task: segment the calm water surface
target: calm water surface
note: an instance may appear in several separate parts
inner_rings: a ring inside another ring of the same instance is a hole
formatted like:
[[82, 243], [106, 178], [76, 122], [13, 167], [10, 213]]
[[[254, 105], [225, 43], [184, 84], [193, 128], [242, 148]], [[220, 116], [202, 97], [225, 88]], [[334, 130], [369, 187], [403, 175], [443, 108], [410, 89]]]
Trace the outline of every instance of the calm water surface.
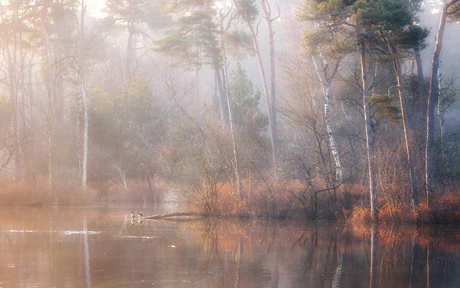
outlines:
[[[324, 223], [308, 224], [296, 222], [268, 221], [204, 220], [182, 221], [147, 221], [131, 223], [129, 214], [133, 207], [53, 208], [0, 208], [0, 287], [275, 287], [460, 287], [460, 235], [457, 228], [443, 228], [436, 231], [411, 228], [401, 229], [346, 227], [342, 224]], [[145, 216], [161, 212], [156, 208], [144, 209]]]

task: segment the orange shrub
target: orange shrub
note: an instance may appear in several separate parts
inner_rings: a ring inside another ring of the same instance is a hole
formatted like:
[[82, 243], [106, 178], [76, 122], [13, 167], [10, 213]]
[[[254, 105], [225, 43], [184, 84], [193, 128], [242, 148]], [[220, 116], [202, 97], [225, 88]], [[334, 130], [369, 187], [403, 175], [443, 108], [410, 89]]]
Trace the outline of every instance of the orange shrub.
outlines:
[[355, 207], [353, 210], [351, 217], [351, 219], [350, 219], [352, 223], [370, 223], [371, 221], [370, 209], [368, 207], [364, 208], [365, 207]]
[[460, 223], [460, 196], [458, 193], [448, 192], [448, 193], [440, 195], [434, 199], [430, 206], [426, 203], [421, 203], [418, 210], [417, 217], [418, 221], [426, 223], [441, 224]]

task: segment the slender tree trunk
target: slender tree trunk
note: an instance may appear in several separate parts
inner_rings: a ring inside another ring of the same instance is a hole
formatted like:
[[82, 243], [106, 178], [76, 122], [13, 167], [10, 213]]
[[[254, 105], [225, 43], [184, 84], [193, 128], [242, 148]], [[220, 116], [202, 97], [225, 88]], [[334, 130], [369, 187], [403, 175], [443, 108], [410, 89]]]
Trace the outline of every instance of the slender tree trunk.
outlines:
[[227, 65], [226, 58], [225, 46], [223, 46], [223, 69], [226, 92], [226, 97], [228, 112], [229, 121], [232, 139], [233, 152], [234, 160], [234, 164], [235, 176], [237, 184], [237, 192], [239, 196], [241, 201], [243, 200], [242, 187], [239, 168], [238, 150], [236, 140], [236, 135], [233, 119], [231, 104], [230, 99], [230, 95], [228, 77], [226, 66]]
[[378, 239], [379, 235], [378, 228], [373, 226], [371, 229], [371, 253], [370, 274], [370, 283], [369, 287], [374, 288], [379, 287], [378, 282]]
[[368, 83], [367, 78], [366, 55], [366, 44], [364, 40], [360, 39], [359, 43], [360, 49], [361, 64], [362, 76], [363, 98], [364, 115], [365, 121], [366, 141], [369, 175], [370, 201], [371, 218], [374, 222], [378, 222], [378, 206], [377, 208], [378, 201], [376, 188], [375, 167], [375, 159], [374, 146], [373, 129], [371, 121], [369, 100], [368, 97]]
[[90, 260], [89, 243], [88, 238], [87, 219], [85, 214], [83, 221], [83, 232], [84, 230], [83, 237], [84, 249], [85, 267], [85, 271], [86, 287], [90, 288], [91, 286], [91, 277]]
[[444, 4], [441, 14], [439, 27], [437, 33], [435, 48], [433, 55], [432, 66], [430, 80], [430, 87], [428, 100], [427, 119], [427, 136], [426, 141], [425, 164], [426, 191], [427, 195], [427, 202], [430, 207], [435, 196], [436, 190], [434, 175], [434, 125], [436, 98], [438, 91], [438, 84], [437, 77], [439, 66], [439, 62], [447, 16], [447, 10], [452, 5], [460, 0], [450, 0], [448, 3]]
[[331, 84], [329, 80], [326, 84], [325, 104], [324, 105], [326, 126], [330, 145], [333, 156], [335, 161], [337, 180], [341, 183], [343, 182], [343, 170], [341, 164], [339, 155], [337, 149], [332, 131], [332, 127], [331, 125], [329, 109], [330, 91]]
[[418, 244], [417, 237], [415, 237], [411, 239], [412, 249], [412, 259], [411, 264], [410, 283], [410, 288], [414, 288], [417, 287], [416, 284], [419, 279], [418, 280], [417, 269], [418, 263], [420, 256], [420, 245]]
[[[14, 116], [13, 120], [14, 130], [14, 154], [15, 176], [16, 179], [20, 179], [22, 172], [21, 158], [20, 127], [20, 116], [18, 83], [17, 79], [16, 60], [16, 40], [14, 41], [13, 50], [13, 57], [11, 54], [9, 43], [5, 38], [3, 42], [5, 47], [3, 51], [6, 51], [6, 58], [8, 67], [9, 93], [11, 103], [14, 103]], [[14, 32], [14, 34], [14, 40], [16, 37]]]
[[228, 121], [228, 110], [226, 106], [226, 98], [223, 87], [222, 80], [219, 68], [215, 68], [215, 74], [217, 85], [219, 96], [219, 101], [221, 113], [221, 118], [223, 125], [224, 127]]
[[129, 1], [128, 10], [129, 8], [129, 15], [130, 19], [128, 21], [127, 25], [128, 35], [126, 55], [125, 72], [125, 83], [126, 87], [128, 87], [128, 83], [133, 75], [134, 68], [133, 70], [134, 62], [133, 64], [134, 54], [134, 36], [135, 30], [134, 19], [135, 1]]
[[[334, 158], [336, 170], [336, 178], [341, 184], [343, 181], [343, 169], [341, 165], [340, 159], [335, 142], [332, 131], [332, 127], [330, 119], [330, 115], [329, 111], [331, 91], [332, 79], [338, 70], [339, 65], [341, 61], [338, 61], [336, 66], [333, 71], [331, 76], [328, 76], [327, 70], [323, 70], [325, 75], [323, 80], [319, 69], [312, 55], [312, 60], [314, 64], [319, 80], [323, 88], [323, 92], [325, 96], [325, 101], [324, 106], [326, 127], [329, 141], [330, 148]], [[328, 65], [325, 59], [320, 53], [320, 58], [322, 59], [323, 63], [327, 68]], [[327, 88], [324, 91], [324, 86]]]
[[48, 32], [45, 24], [46, 12], [47, 7], [44, 7], [42, 13], [40, 21], [43, 35], [45, 40], [46, 50], [46, 55], [47, 57], [46, 62], [48, 66], [45, 72], [46, 88], [47, 92], [48, 110], [48, 145], [47, 149], [48, 155], [48, 181], [49, 191], [53, 194], [53, 164], [54, 128], [55, 130], [54, 123], [53, 102], [56, 93], [55, 88], [52, 84], [56, 78], [56, 68], [54, 64], [54, 55], [51, 44], [50, 36]]
[[428, 242], [427, 249], [427, 254], [426, 275], [427, 279], [426, 280], [427, 288], [434, 288], [438, 286], [436, 286], [437, 270], [436, 266], [437, 250], [437, 244], [434, 240], [430, 239]]
[[195, 91], [196, 101], [201, 104], [200, 93], [200, 65], [196, 65], [195, 70]]
[[[37, 156], [36, 150], [35, 119], [35, 112], [34, 108], [35, 102], [34, 97], [33, 80], [33, 76], [32, 61], [33, 57], [32, 56], [29, 60], [29, 111], [30, 115], [29, 117], [31, 134], [32, 154], [28, 157], [32, 157], [32, 159], [29, 159], [29, 162], [36, 163], [36, 154]], [[33, 167], [31, 173], [34, 177], [36, 172], [34, 168]]]
[[381, 31], [379, 34], [382, 40], [387, 46], [393, 58], [394, 69], [398, 87], [399, 96], [402, 118], [403, 122], [403, 126], [407, 156], [407, 159], [409, 167], [409, 173], [411, 185], [411, 203], [412, 207], [416, 212], [419, 202], [418, 195], [418, 191], [416, 183], [415, 170], [415, 164], [416, 164], [413, 153], [412, 138], [409, 129], [410, 124], [409, 124], [406, 105], [406, 101], [404, 97], [404, 90], [403, 85], [401, 81], [401, 67], [398, 54], [395, 48], [392, 44], [389, 39], [384, 36]]
[[426, 98], [425, 94], [424, 77], [422, 62], [421, 58], [420, 51], [418, 48], [414, 48], [415, 60], [417, 70], [419, 93], [420, 100], [423, 105], [422, 109], [426, 110], [427, 106], [426, 107], [427, 102], [425, 102]]
[[[127, 86], [132, 76], [132, 65], [133, 65], [132, 61], [133, 47], [133, 43], [134, 33], [130, 30], [128, 32], [128, 34], [127, 51], [125, 69], [125, 85]], [[130, 25], [128, 29], [130, 29], [132, 29]]]
[[448, 151], [447, 150], [447, 146], [445, 142], [446, 135], [446, 131], [444, 113], [445, 109], [444, 104], [444, 93], [442, 83], [441, 60], [438, 69], [438, 85], [439, 89], [438, 104], [438, 114], [440, 126], [440, 130], [441, 134], [440, 136], [441, 144], [441, 152], [443, 167], [443, 171], [445, 183], [443, 184], [450, 184], [451, 182], [450, 171], [448, 163], [447, 155]]
[[[255, 28], [247, 17], [243, 15], [243, 20], [245, 21], [250, 33], [253, 42], [254, 50], [256, 54], [260, 73], [262, 82], [263, 91], [267, 104], [269, 122], [271, 143], [272, 149], [272, 158], [275, 182], [278, 180], [278, 173], [279, 165], [278, 161], [279, 157], [278, 152], [278, 138], [276, 128], [276, 110], [273, 105], [276, 105], [276, 103], [272, 103], [272, 98], [269, 91], [263, 62], [262, 57], [260, 51], [259, 44], [257, 40], [257, 34]], [[273, 69], [275, 68], [274, 46], [270, 48], [273, 53], [271, 56], [271, 61]], [[274, 41], [272, 37], [274, 33], [269, 23], [269, 33], [270, 41]], [[276, 90], [275, 81], [275, 75], [273, 70], [272, 78], [273, 82], [272, 89]], [[232, 0], [238, 10], [242, 10], [239, 4], [236, 0]], [[262, 9], [267, 8], [265, 0], [261, 0]], [[266, 20], [269, 21], [274, 21], [271, 17]], [[273, 93], [273, 100], [275, 96]], [[267, 13], [269, 12], [267, 9]]]
[[[19, 89], [17, 65], [17, 46], [18, 44], [16, 28], [14, 26], [20, 27], [18, 19], [17, 11], [13, 11], [13, 17], [15, 22], [12, 29], [12, 33], [10, 36], [6, 31], [2, 33], [2, 38], [4, 57], [6, 61], [7, 71], [8, 87], [10, 100], [14, 105], [14, 116], [13, 120], [14, 134], [14, 153], [15, 175], [16, 179], [22, 179], [22, 152], [20, 139], [21, 133], [20, 124], [21, 126], [20, 116]], [[0, 21], [3, 22], [3, 17], [4, 13], [3, 8], [3, 4], [0, 3]], [[13, 43], [12, 52], [10, 49], [10, 43], [9, 41], [12, 37]], [[21, 43], [21, 36], [19, 36], [19, 43]]]
[[83, 79], [81, 85], [83, 101], [84, 109], [84, 131], [83, 152], [82, 174], [82, 188], [83, 192], [86, 192], [87, 180], [87, 174], [88, 152], [88, 102], [85, 85]]
[[[273, 164], [275, 171], [275, 178], [277, 178], [279, 166], [278, 138], [277, 131], [277, 119], [276, 88], [276, 61], [275, 56], [274, 35], [273, 22], [277, 17], [273, 18], [271, 9], [269, 3], [265, 0], [260, 1], [263, 13], [266, 20], [268, 30], [269, 38], [270, 60], [270, 97], [270, 104], [268, 108], [271, 112], [269, 112], [271, 137], [272, 142]], [[259, 58], [261, 54], [257, 52]]]
[[80, 69], [81, 89], [83, 101], [84, 115], [84, 121], [83, 152], [82, 175], [82, 188], [83, 192], [86, 192], [87, 182], [87, 173], [88, 151], [88, 101], [86, 92], [85, 81], [85, 73], [84, 69], [85, 61], [84, 49], [85, 45], [85, 24], [84, 20], [86, 11], [86, 1], [82, 0], [81, 4], [80, 35], [80, 51], [79, 55]]

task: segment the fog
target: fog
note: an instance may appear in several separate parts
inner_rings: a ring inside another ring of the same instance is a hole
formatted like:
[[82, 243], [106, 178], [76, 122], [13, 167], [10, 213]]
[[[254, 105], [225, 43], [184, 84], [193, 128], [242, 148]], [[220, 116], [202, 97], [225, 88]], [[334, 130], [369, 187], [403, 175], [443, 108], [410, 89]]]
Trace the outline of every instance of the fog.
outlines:
[[[425, 174], [428, 98], [432, 61], [442, 4], [426, 0], [401, 31], [405, 32], [416, 23], [430, 32], [420, 50], [424, 81], [418, 78], [413, 43], [394, 43], [399, 52], [392, 54], [374, 31], [366, 37], [368, 86], [363, 81], [359, 48], [364, 38], [355, 37], [353, 25], [332, 24], [304, 7], [305, 1], [155, 1], [2, 1], [0, 14], [2, 29], [0, 80], [0, 197], [3, 205], [68, 205], [96, 203], [153, 203], [179, 201], [183, 210], [196, 210], [208, 215], [227, 216], [326, 219], [347, 219], [356, 206], [367, 206], [377, 194], [379, 206], [398, 210], [408, 208], [416, 195], [423, 201], [429, 200], [425, 188], [430, 182]], [[460, 169], [458, 126], [459, 117], [457, 100], [460, 45], [460, 27], [451, 17], [445, 29], [440, 68], [441, 105], [434, 127], [434, 186], [438, 192], [454, 191]], [[395, 75], [393, 60], [396, 54], [402, 68], [400, 80]], [[403, 114], [400, 99], [408, 106]], [[370, 91], [363, 98], [363, 85]], [[352, 15], [344, 20], [359, 19]]]

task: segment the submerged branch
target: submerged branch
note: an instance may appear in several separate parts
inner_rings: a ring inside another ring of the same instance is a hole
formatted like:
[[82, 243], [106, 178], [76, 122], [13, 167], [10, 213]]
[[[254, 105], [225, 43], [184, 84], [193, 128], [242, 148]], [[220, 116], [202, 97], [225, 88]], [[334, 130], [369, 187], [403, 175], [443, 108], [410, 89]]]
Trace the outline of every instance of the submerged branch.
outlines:
[[142, 217], [143, 220], [162, 219], [177, 217], [191, 217], [202, 218], [207, 217], [207, 215], [203, 213], [193, 212], [172, 212], [174, 213], [159, 214], [150, 216]]

